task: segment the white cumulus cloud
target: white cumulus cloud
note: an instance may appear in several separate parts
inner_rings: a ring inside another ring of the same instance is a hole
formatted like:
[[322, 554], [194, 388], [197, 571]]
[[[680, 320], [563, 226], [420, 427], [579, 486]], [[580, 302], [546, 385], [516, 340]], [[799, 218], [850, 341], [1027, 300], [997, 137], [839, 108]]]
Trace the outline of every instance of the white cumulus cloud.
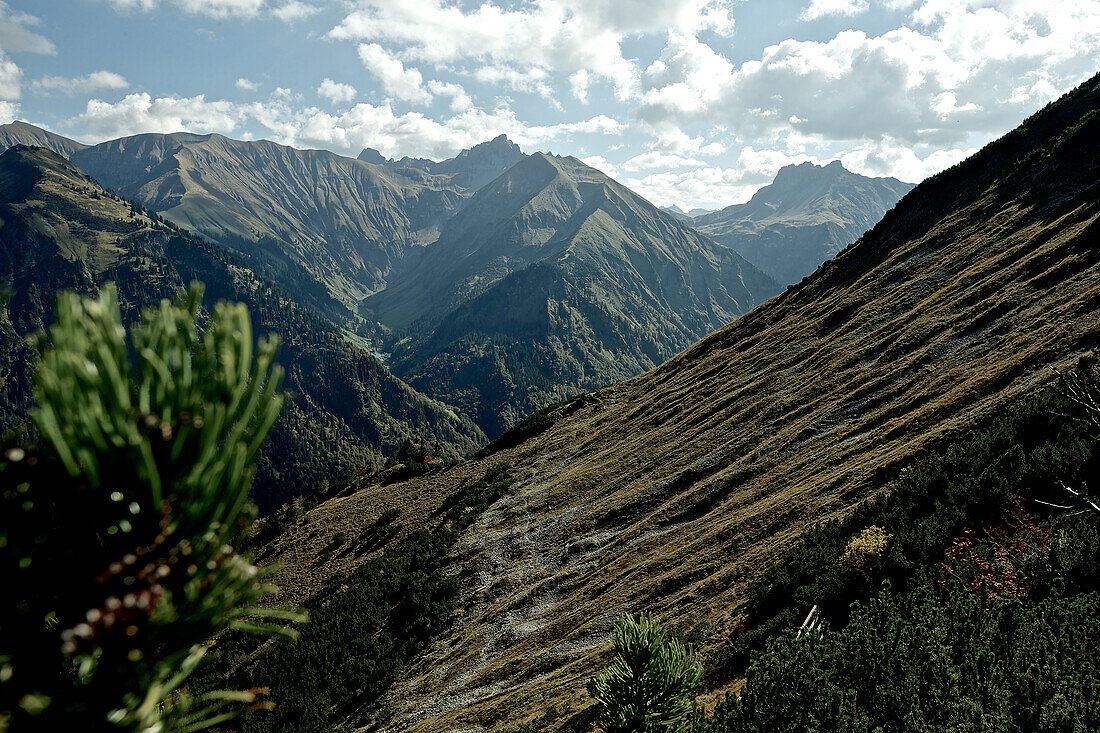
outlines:
[[[188, 13], [217, 19], [240, 18], [271, 17], [288, 23], [310, 17], [321, 10], [318, 6], [298, 0], [289, 0], [279, 3], [268, 0], [170, 0], [171, 4]], [[105, 0], [118, 11], [151, 11], [163, 4], [168, 4], [169, 0]]]
[[10, 101], [17, 100], [21, 97], [22, 90], [21, 86], [22, 76], [22, 71], [18, 65], [4, 54], [0, 48], [0, 100]]
[[505, 87], [513, 90], [527, 92], [541, 97], [552, 102], [554, 107], [561, 109], [554, 99], [553, 75], [545, 69], [536, 67], [524, 69], [517, 69], [507, 65], [487, 65], [479, 68], [473, 74], [474, 78], [481, 82]]
[[52, 54], [56, 53], [56, 48], [50, 40], [31, 29], [41, 24], [40, 19], [25, 12], [13, 11], [9, 4], [0, 0], [0, 49], [12, 53], [26, 52], [44, 54]]
[[605, 116], [598, 116], [574, 122], [549, 125], [528, 125], [519, 120], [511, 109], [501, 107], [491, 111], [469, 109], [440, 121], [434, 120], [418, 112], [397, 113], [389, 103], [378, 105], [360, 103], [341, 115], [317, 111], [305, 116], [293, 138], [297, 143], [328, 148], [351, 154], [367, 147], [376, 148], [388, 157], [399, 158], [406, 155], [444, 158], [503, 133], [523, 147], [537, 146], [553, 141], [568, 140], [578, 134], [620, 134], [623, 129], [622, 123]]
[[834, 15], [843, 16], [853, 16], [867, 11], [870, 7], [868, 0], [812, 0], [800, 15], [800, 19], [808, 21], [815, 20], [824, 16]]
[[996, 134], [1006, 131], [1039, 106], [1096, 71], [1095, 49], [1100, 47], [1100, 4], [1055, 0], [1039, 5], [1010, 1], [991, 8], [987, 2], [929, 0], [913, 8], [911, 24], [874, 36], [859, 30], [843, 31], [827, 41], [786, 40], [767, 47], [759, 58], [735, 65], [711, 46], [692, 35], [670, 35], [663, 53], [643, 74], [643, 98], [635, 113], [650, 124], [682, 127], [696, 123], [723, 124], [744, 140], [765, 139], [787, 129], [828, 140], [892, 139], [910, 144], [927, 143], [948, 147], [964, 143], [973, 133]]
[[19, 118], [20, 114], [20, 106], [16, 103], [8, 101], [0, 100], [0, 124], [7, 124]]
[[122, 11], [138, 10], [147, 11], [151, 10], [156, 7], [158, 0], [107, 0], [108, 3], [116, 9]]
[[355, 99], [357, 92], [355, 88], [349, 84], [336, 82], [326, 77], [319, 86], [317, 90], [318, 95], [335, 103], [345, 103], [350, 102]]
[[254, 17], [266, 5], [265, 0], [176, 0], [177, 4], [186, 12], [205, 15], [216, 18], [234, 17]]
[[705, 165], [704, 161], [696, 158], [654, 151], [650, 151], [632, 157], [623, 163], [622, 169], [631, 172], [649, 169], [669, 170], [690, 167], [699, 167]]
[[[389, 100], [380, 104], [359, 103], [342, 112], [329, 112], [313, 107], [300, 107], [298, 96], [273, 94], [266, 100], [242, 104], [224, 100], [210, 100], [201, 95], [190, 97], [171, 96], [155, 97], [143, 92], [130, 94], [114, 104], [97, 99], [89, 100], [83, 113], [67, 121], [66, 127], [83, 138], [101, 140], [147, 132], [189, 131], [199, 133], [215, 132], [240, 136], [249, 125], [258, 124], [271, 133], [263, 135], [287, 145], [325, 148], [353, 156], [365, 147], [374, 147], [389, 157], [420, 156], [444, 158], [503, 133], [522, 146], [532, 148], [552, 142], [572, 140], [577, 135], [618, 136], [627, 128], [623, 123], [605, 115], [549, 125], [526, 124], [505, 104], [489, 111], [466, 106], [437, 121], [420, 112], [398, 112]], [[460, 101], [461, 88], [446, 88], [437, 93]]]
[[418, 104], [430, 104], [432, 95], [425, 89], [422, 75], [417, 68], [406, 68], [401, 60], [378, 44], [372, 43], [359, 44], [358, 54], [366, 70], [376, 79], [386, 93], [394, 98]]
[[78, 77], [68, 77], [48, 75], [33, 82], [32, 87], [36, 92], [47, 93], [59, 92], [70, 95], [91, 93], [103, 89], [121, 90], [129, 87], [128, 81], [121, 75], [110, 71], [100, 70]]
[[71, 124], [96, 139], [103, 140], [147, 132], [165, 132], [180, 131], [233, 133], [247, 116], [240, 107], [228, 101], [207, 101], [204, 95], [189, 97], [168, 96], [153, 98], [147, 92], [129, 94], [117, 103], [110, 103], [96, 99], [88, 101], [84, 112], [72, 120]]
[[431, 80], [428, 84], [428, 89], [433, 95], [450, 98], [449, 108], [454, 112], [462, 112], [471, 109], [474, 105], [471, 97], [462, 86], [456, 83], [448, 83], [435, 80]]
[[[515, 5], [486, 1], [468, 9], [441, 0], [374, 0], [360, 3], [328, 34], [335, 39], [382, 42], [402, 47], [404, 58], [434, 65], [467, 64], [475, 68], [509, 69], [513, 74], [497, 74], [497, 81], [510, 85], [537, 70], [567, 74], [585, 71], [590, 78], [608, 81], [620, 99], [628, 99], [636, 92], [637, 70], [634, 60], [623, 57], [622, 45], [627, 36], [676, 29], [686, 32], [712, 31], [725, 34], [732, 33], [731, 0], [551, 0]], [[529, 84], [526, 89], [543, 95], [540, 85]]]
[[320, 7], [297, 0], [293, 0], [275, 8], [272, 12], [273, 16], [284, 22], [290, 23], [307, 18], [320, 12]]

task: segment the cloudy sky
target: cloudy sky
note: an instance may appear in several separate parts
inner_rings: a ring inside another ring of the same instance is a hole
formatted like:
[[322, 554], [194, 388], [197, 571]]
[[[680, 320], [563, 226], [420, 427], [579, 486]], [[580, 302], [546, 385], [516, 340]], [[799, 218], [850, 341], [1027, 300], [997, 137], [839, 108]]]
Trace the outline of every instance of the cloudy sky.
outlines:
[[717, 207], [744, 200], [788, 162], [841, 160], [856, 172], [915, 181], [956, 162], [1099, 69], [1100, 0], [474, 0], [0, 0], [0, 123], [20, 118], [88, 143], [148, 131], [218, 132], [241, 139], [263, 138], [354, 155], [369, 145], [389, 156], [446, 157], [504, 132], [526, 149], [577, 155], [663, 205]]

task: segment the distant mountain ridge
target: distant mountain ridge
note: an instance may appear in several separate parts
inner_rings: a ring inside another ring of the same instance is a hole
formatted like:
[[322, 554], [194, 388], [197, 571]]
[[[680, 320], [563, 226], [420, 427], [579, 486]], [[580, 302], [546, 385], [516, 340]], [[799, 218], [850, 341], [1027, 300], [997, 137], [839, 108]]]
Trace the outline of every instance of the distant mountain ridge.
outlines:
[[539, 154], [527, 156], [503, 134], [442, 162], [407, 157], [395, 162], [367, 149], [358, 161], [323, 151], [297, 150], [266, 141], [236, 141], [217, 134], [143, 134], [86, 147], [29, 126], [6, 127], [10, 139], [50, 144], [102, 185], [231, 251], [259, 276], [281, 285], [302, 305], [392, 351], [392, 368], [418, 384], [421, 391], [470, 411], [494, 436], [549, 402], [640, 373], [779, 291], [777, 285], [740, 257], [665, 216], [636, 194], [578, 161]]
[[770, 185], [760, 188], [748, 203], [734, 205], [692, 218], [689, 223], [702, 233], [730, 247], [784, 284], [796, 283], [868, 230], [915, 185], [892, 178], [871, 178], [847, 171], [838, 160], [823, 166], [807, 163], [782, 167]]
[[672, 205], [669, 206], [659, 208], [686, 223], [691, 223], [695, 218], [710, 213], [714, 210], [699, 208], [694, 208], [686, 212], [678, 206]]
[[765, 270], [793, 259], [808, 271], [852, 240], [892, 202], [878, 180], [854, 176], [838, 166], [786, 169], [749, 204], [691, 217], [681, 211], [662, 212], [621, 184], [575, 159], [537, 153], [526, 157], [504, 134], [443, 161], [407, 157], [395, 161], [367, 148], [357, 160], [318, 150], [298, 150], [266, 141], [235, 141], [223, 136], [185, 133], [135, 135], [89, 147], [23, 124], [0, 126], [0, 135], [51, 146], [103, 185], [235, 254], [259, 277], [279, 284], [300, 304], [366, 339], [379, 353], [388, 353], [390, 368], [426, 394], [464, 408], [493, 436], [542, 406], [646, 371], [701, 337], [765, 301], [782, 287]]
[[435, 239], [440, 224], [459, 208], [469, 193], [500, 174], [524, 156], [521, 149], [502, 135], [442, 162], [408, 158], [393, 162], [364, 150], [360, 161], [322, 150], [299, 150], [267, 141], [236, 141], [217, 134], [155, 133], [136, 135], [87, 146], [24, 123], [0, 126], [0, 151], [17, 143], [43, 146], [67, 158], [106, 187], [147, 208], [246, 257], [257, 272], [278, 282], [321, 313], [338, 320], [355, 311], [358, 300], [384, 287], [391, 272], [411, 249]]
[[63, 136], [56, 134], [22, 121], [16, 121], [0, 126], [0, 153], [17, 145], [23, 145], [40, 147], [48, 149], [65, 158], [70, 158], [74, 153], [84, 149], [89, 146]]
[[390, 270], [409, 247], [432, 237], [431, 230], [451, 215], [465, 197], [454, 182], [413, 169], [394, 169], [364, 163], [326, 151], [294, 149], [267, 141], [234, 141], [221, 135], [146, 134], [110, 141], [73, 154], [72, 162], [107, 187], [137, 201], [166, 218], [247, 255], [263, 250], [266, 259], [285, 266], [269, 274], [290, 289], [300, 288], [303, 271], [328, 295], [351, 306], [364, 296], [383, 287]]
[[388, 159], [372, 147], [364, 149], [357, 158], [362, 161], [394, 168], [415, 168], [431, 174], [453, 177], [458, 183], [471, 192], [475, 191], [505, 172], [524, 157], [522, 150], [502, 133], [491, 140], [461, 151], [458, 155], [450, 159], [439, 161], [423, 158], [404, 157], [398, 160]]
[[133, 320], [141, 309], [173, 296], [194, 279], [206, 283], [208, 307], [221, 298], [248, 304], [257, 336], [273, 331], [283, 338], [280, 360], [287, 372], [287, 386], [293, 395], [263, 451], [255, 492], [257, 501], [267, 508], [308, 492], [321, 481], [334, 482], [355, 471], [378, 465], [408, 437], [425, 443], [440, 454], [458, 458], [484, 442], [484, 435], [468, 418], [416, 392], [392, 375], [369, 353], [223, 251], [166, 224], [100, 187], [95, 181], [50, 150], [18, 145], [0, 155], [0, 284], [11, 290], [0, 325], [5, 370], [0, 385], [0, 430], [14, 427], [25, 419], [30, 395], [22, 337], [49, 325], [57, 289], [93, 292], [106, 280], [117, 283], [126, 319]]
[[437, 241], [423, 249], [418, 260], [382, 291], [364, 300], [363, 309], [389, 327], [409, 330], [413, 337], [393, 354], [393, 370], [421, 390], [472, 411], [491, 437], [542, 405], [637, 374], [766, 300], [780, 290], [774, 281], [731, 250], [699, 235], [622, 185], [576, 159], [538, 153], [528, 156], [475, 194], [444, 226]]

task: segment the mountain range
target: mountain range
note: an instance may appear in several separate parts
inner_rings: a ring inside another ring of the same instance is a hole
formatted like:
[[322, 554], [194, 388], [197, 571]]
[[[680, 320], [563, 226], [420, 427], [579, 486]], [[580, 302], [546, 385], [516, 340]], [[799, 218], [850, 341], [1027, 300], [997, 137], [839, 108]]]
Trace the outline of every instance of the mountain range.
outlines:
[[1100, 80], [1098, 75], [968, 159], [916, 186], [869, 231], [799, 283], [643, 375], [548, 409], [509, 447], [429, 476], [397, 484], [363, 483], [356, 492], [322, 503], [269, 547], [285, 602], [323, 605], [358, 565], [382, 550], [331, 558], [328, 539], [343, 528], [377, 525], [387, 507], [401, 507], [402, 536], [445, 512], [448, 498], [496, 465], [511, 464], [516, 483], [459, 538], [453, 568], [460, 585], [450, 623], [402, 674], [373, 723], [402, 731], [505, 730], [552, 710], [563, 725], [587, 729], [585, 684], [608, 659], [614, 619], [624, 612], [651, 611], [679, 630], [735, 626], [750, 583], [801, 535], [885, 492], [923, 453], [964, 439], [1015, 401], [1053, 377], [1049, 366], [1070, 364], [1100, 344]]
[[0, 149], [14, 143], [42, 145], [67, 158], [109, 190], [137, 202], [171, 222], [195, 232], [244, 256], [251, 265], [330, 317], [348, 316], [361, 298], [384, 287], [390, 270], [409, 248], [435, 238], [435, 228], [459, 207], [471, 180], [500, 174], [510, 163], [513, 144], [502, 138], [439, 164], [447, 173], [430, 173], [421, 165], [376, 165], [317, 150], [298, 150], [266, 141], [236, 141], [221, 136], [184, 133], [137, 135], [88, 147], [21, 122], [0, 130]]
[[914, 185], [891, 178], [871, 178], [850, 172], [837, 160], [823, 167], [808, 162], [782, 168], [772, 183], [758, 190], [747, 203], [732, 205], [717, 211], [690, 216], [690, 224], [703, 234], [733, 249], [784, 285], [796, 283], [871, 228]]
[[[546, 405], [642, 373], [781, 291], [781, 284], [731, 247], [723, 245], [577, 159], [524, 153], [503, 135], [440, 162], [421, 158], [387, 159], [368, 148], [355, 160], [324, 151], [295, 149], [266, 141], [236, 141], [221, 136], [184, 133], [139, 135], [88, 146], [22, 122], [0, 127], [0, 146], [35, 145], [51, 149], [104, 187], [231, 256], [255, 276], [285, 291], [290, 299], [381, 356], [394, 373], [416, 389], [471, 416], [491, 439]], [[883, 199], [851, 195], [877, 180], [847, 174], [845, 195], [835, 193], [840, 185], [794, 184], [818, 168], [785, 171], [783, 189], [793, 197], [760, 226], [787, 231], [791, 248], [809, 250], [817, 265], [828, 256], [810, 242], [824, 226], [836, 240], [842, 225], [853, 231], [879, 215]], [[827, 204], [812, 198], [816, 190], [828, 201], [844, 201], [846, 208], [824, 225], [799, 229], [803, 222], [827, 215]]]
[[676, 205], [669, 205], [671, 206], [661, 207], [662, 210], [680, 219], [689, 223], [694, 218], [705, 214], [712, 213], [713, 210], [696, 207], [689, 211], [685, 211]]
[[316, 300], [328, 296], [352, 310], [361, 298], [384, 287], [388, 273], [408, 248], [423, 240], [462, 203], [462, 192], [450, 181], [413, 169], [397, 169], [371, 165], [324, 151], [302, 151], [268, 142], [239, 142], [218, 135], [167, 134], [143, 135], [104, 143], [75, 153], [70, 160], [106, 187], [156, 212], [165, 218], [264, 264], [273, 279]]
[[368, 350], [297, 302], [285, 290], [260, 277], [231, 254], [202, 241], [108, 191], [60, 156], [43, 148], [18, 145], [0, 155], [0, 279], [10, 291], [0, 326], [5, 362], [0, 387], [0, 430], [21, 425], [29, 409], [29, 353], [22, 338], [45, 328], [52, 320], [54, 292], [65, 288], [89, 294], [109, 280], [117, 284], [125, 320], [132, 323], [144, 308], [171, 297], [194, 280], [205, 283], [207, 306], [221, 299], [247, 303], [257, 334], [274, 333], [282, 338], [281, 358], [292, 397], [264, 449], [253, 495], [265, 510], [304, 493], [322, 482], [336, 483], [359, 470], [380, 465], [409, 437], [424, 443], [440, 456], [458, 458], [484, 443], [484, 435], [467, 417], [414, 391], [386, 370]]
[[470, 191], [475, 191], [491, 181], [520, 161], [525, 156], [518, 146], [502, 134], [491, 140], [462, 151], [453, 158], [441, 161], [406, 156], [398, 160], [387, 159], [374, 149], [366, 148], [359, 154], [358, 160], [397, 169], [418, 169], [433, 175], [440, 175], [452, 178], [457, 184]]
[[0, 126], [0, 152], [17, 145], [40, 147], [50, 150], [65, 158], [69, 158], [75, 153], [88, 147], [88, 146], [63, 136], [56, 134], [22, 121], [16, 121]]
[[420, 253], [420, 260], [382, 291], [364, 300], [364, 309], [385, 326], [411, 331], [410, 341], [394, 352], [393, 370], [419, 389], [470, 411], [492, 438], [543, 405], [638, 374], [777, 293], [779, 285], [731, 250], [702, 237], [608, 177], [576, 159], [534, 154], [526, 157], [476, 194], [442, 228], [439, 239]]

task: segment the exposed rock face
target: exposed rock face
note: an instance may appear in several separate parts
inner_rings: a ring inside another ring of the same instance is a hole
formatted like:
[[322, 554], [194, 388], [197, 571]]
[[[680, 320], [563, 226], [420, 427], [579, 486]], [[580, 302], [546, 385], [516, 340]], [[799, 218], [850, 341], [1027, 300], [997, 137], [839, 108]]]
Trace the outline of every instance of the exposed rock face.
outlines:
[[423, 158], [404, 157], [399, 160], [387, 159], [374, 149], [368, 148], [361, 152], [358, 159], [369, 163], [397, 168], [416, 168], [432, 174], [452, 177], [462, 186], [472, 192], [489, 183], [517, 163], [525, 156], [519, 147], [502, 134], [491, 140], [462, 151], [456, 157], [439, 162]]
[[891, 178], [870, 178], [850, 172], [837, 160], [825, 166], [806, 163], [782, 167], [772, 184], [761, 189], [748, 202], [694, 217], [688, 222], [702, 233], [730, 247], [785, 285], [797, 282], [872, 227], [914, 185]]
[[394, 354], [393, 370], [421, 390], [472, 411], [492, 437], [543, 405], [641, 373], [778, 292], [778, 285], [733, 251], [699, 235], [605, 175], [573, 158], [532, 154], [480, 191], [443, 227], [440, 237], [385, 290], [365, 300], [364, 308], [388, 327], [412, 330], [413, 339]]

